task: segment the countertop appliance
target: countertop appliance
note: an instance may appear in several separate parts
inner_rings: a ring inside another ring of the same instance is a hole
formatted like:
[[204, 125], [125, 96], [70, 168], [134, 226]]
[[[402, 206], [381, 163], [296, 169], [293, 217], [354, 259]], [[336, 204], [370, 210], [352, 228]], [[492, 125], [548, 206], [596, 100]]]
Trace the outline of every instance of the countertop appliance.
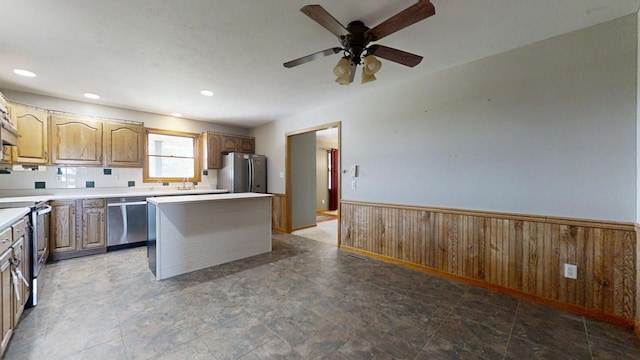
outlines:
[[26, 202], [4, 203], [0, 204], [0, 208], [23, 207], [28, 207], [31, 209], [30, 218], [31, 235], [27, 243], [27, 250], [30, 262], [29, 267], [30, 271], [29, 279], [31, 290], [31, 294], [26, 304], [27, 307], [37, 306], [44, 283], [44, 269], [49, 253], [47, 228], [46, 223], [48, 220], [48, 215], [52, 209], [46, 202]]
[[218, 188], [225, 189], [232, 193], [252, 192], [259, 193], [266, 193], [266, 157], [263, 155], [236, 153], [232, 152], [222, 156], [222, 169], [218, 171]]
[[146, 245], [147, 237], [147, 210], [146, 197], [120, 197], [118, 198], [107, 198], [107, 250], [111, 251], [120, 249]]

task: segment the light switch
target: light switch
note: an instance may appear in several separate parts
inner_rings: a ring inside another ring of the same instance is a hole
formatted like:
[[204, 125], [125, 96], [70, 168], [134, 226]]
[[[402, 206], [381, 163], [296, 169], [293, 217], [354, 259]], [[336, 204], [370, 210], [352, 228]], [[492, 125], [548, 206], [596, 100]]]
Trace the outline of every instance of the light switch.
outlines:
[[280, 172], [279, 175], [280, 178], [284, 178], [284, 172]]
[[357, 181], [353, 180], [351, 182], [351, 187], [352, 189], [356, 189], [356, 182]]

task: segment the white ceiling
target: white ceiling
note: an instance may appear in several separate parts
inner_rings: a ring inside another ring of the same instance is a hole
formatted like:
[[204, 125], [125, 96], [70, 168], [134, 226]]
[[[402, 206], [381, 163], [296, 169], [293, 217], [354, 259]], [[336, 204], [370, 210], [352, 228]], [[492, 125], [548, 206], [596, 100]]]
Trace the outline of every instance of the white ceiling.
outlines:
[[[340, 55], [335, 55], [290, 69], [282, 67], [283, 62], [339, 45], [335, 37], [298, 10], [309, 3], [318, 3], [345, 25], [352, 20], [360, 20], [372, 27], [412, 4], [416, 0], [303, 0], [135, 0], [88, 1], [84, 0], [2, 0], [0, 15], [0, 88], [86, 101], [81, 95], [90, 91], [102, 96], [96, 103], [163, 114], [178, 112], [188, 118], [233, 124], [250, 127], [306, 109], [464, 63], [636, 12], [640, 4], [639, 0], [434, 0], [436, 15], [382, 39], [379, 43], [424, 56], [423, 63], [412, 69], [384, 60], [376, 81], [362, 86], [358, 80], [348, 87], [335, 84], [332, 69]], [[14, 68], [28, 69], [38, 74], [36, 78], [19, 77], [12, 72]], [[213, 91], [214, 97], [205, 97], [199, 94], [204, 88]]]

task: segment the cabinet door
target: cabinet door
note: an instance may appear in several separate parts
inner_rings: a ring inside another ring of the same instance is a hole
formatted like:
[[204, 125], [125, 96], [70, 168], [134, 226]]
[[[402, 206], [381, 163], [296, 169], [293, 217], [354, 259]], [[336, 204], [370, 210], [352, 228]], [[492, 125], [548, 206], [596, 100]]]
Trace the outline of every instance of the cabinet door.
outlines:
[[224, 152], [234, 152], [239, 151], [238, 142], [238, 138], [234, 136], [222, 135], [220, 135], [221, 141], [221, 151]]
[[82, 232], [80, 240], [80, 245], [81, 249], [86, 249], [101, 248], [106, 246], [105, 235], [105, 208], [82, 208]]
[[255, 139], [253, 138], [239, 138], [239, 143], [240, 143], [239, 147], [239, 151], [243, 153], [251, 154], [255, 153]]
[[[20, 299], [14, 294], [15, 303], [13, 308], [14, 316], [13, 314], [14, 329], [17, 325], [24, 309], [29, 293], [29, 289], [21, 279], [17, 278], [17, 287], [20, 295]], [[19, 270], [26, 279], [25, 271], [25, 265], [26, 257], [24, 236], [13, 243], [12, 247], [13, 249], [13, 257], [16, 261], [16, 265], [12, 265]]]
[[14, 297], [13, 288], [11, 281], [11, 265], [10, 260], [12, 256], [12, 250], [8, 249], [0, 255], [0, 318], [2, 335], [2, 339], [0, 347], [0, 354], [5, 351], [12, 334], [13, 328], [13, 314], [12, 302]]
[[207, 133], [207, 152], [206, 150], [207, 157], [207, 169], [221, 169], [221, 150], [220, 135], [212, 133]]
[[9, 109], [12, 121], [16, 126], [21, 136], [17, 139], [17, 157], [16, 161], [19, 163], [38, 164], [48, 164], [48, 128], [47, 123], [48, 113], [44, 111], [16, 104], [10, 104]]
[[102, 153], [103, 149], [102, 142], [102, 133], [103, 129], [100, 121], [74, 117], [53, 115], [51, 119], [52, 164], [98, 165], [102, 165]]
[[75, 201], [70, 200], [68, 201], [54, 201], [50, 202], [52, 209], [50, 216], [50, 250], [52, 254], [73, 251], [77, 250], [76, 241], [75, 219], [76, 211]]
[[105, 154], [106, 166], [111, 166], [134, 167], [139, 168], [143, 167], [144, 141], [144, 129], [142, 125], [137, 125], [121, 123], [106, 122], [104, 132], [104, 141], [105, 145], [104, 150]]

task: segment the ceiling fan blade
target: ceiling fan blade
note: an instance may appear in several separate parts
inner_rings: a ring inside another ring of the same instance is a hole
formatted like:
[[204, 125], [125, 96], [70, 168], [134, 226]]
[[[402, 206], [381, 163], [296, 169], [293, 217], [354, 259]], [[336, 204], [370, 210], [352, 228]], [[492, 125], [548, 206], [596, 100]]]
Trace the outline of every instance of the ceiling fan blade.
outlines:
[[338, 53], [344, 49], [339, 47], [335, 47], [329, 49], [314, 53], [294, 60], [286, 62], [282, 65], [287, 68], [291, 68], [311, 61], [324, 57]]
[[429, 0], [418, 0], [417, 3], [391, 17], [380, 24], [369, 30], [365, 34], [365, 36], [370, 38], [370, 41], [377, 41], [393, 33], [431, 16], [435, 14], [435, 8]]
[[307, 5], [299, 10], [308, 16], [329, 31], [338, 37], [348, 35], [349, 33], [342, 24], [338, 21], [320, 5]]
[[368, 53], [409, 67], [414, 67], [422, 61], [423, 57], [421, 56], [399, 50], [381, 45], [373, 45], [368, 48]]

